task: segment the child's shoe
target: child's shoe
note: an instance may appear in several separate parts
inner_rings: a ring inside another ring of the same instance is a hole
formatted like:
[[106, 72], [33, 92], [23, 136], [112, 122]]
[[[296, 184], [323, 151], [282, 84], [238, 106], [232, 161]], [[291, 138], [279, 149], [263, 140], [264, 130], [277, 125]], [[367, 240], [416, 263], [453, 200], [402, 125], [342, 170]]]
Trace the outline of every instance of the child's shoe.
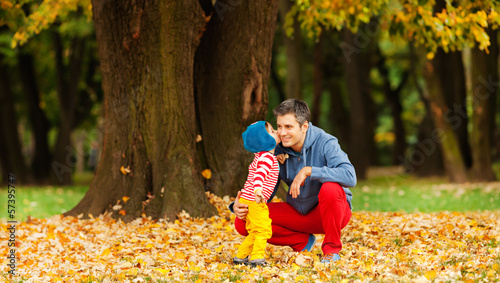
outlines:
[[250, 260], [249, 263], [252, 267], [260, 266], [264, 266], [268, 264], [267, 263], [265, 259], [263, 258], [260, 259]]
[[243, 259], [236, 257], [233, 258], [233, 263], [239, 265], [243, 264], [245, 265], [249, 264], [249, 262], [248, 257], [247, 257]]

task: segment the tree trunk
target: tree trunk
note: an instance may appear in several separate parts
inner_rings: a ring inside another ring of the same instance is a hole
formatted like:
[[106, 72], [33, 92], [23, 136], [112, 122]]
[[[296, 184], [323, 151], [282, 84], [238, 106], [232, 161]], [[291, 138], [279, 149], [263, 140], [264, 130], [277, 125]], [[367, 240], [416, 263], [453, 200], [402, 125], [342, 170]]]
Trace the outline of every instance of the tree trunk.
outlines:
[[445, 115], [445, 114], [450, 112], [445, 99], [443, 88], [447, 87], [442, 84], [441, 77], [439, 73], [439, 68], [442, 63], [442, 59], [438, 52], [435, 57], [431, 62], [427, 62], [424, 70], [424, 74], [427, 84], [427, 96], [430, 102], [430, 108], [435, 126], [437, 130], [436, 135], [438, 139], [443, 157], [443, 162], [448, 176], [451, 182], [457, 182], [462, 183], [467, 181], [467, 173], [460, 149], [460, 144], [451, 125]]
[[68, 67], [65, 66], [63, 58], [64, 49], [62, 39], [58, 32], [53, 32], [53, 38], [55, 54], [56, 76], [56, 87], [59, 100], [60, 112], [60, 126], [54, 150], [54, 158], [52, 164], [52, 175], [53, 182], [58, 182], [62, 185], [69, 185], [72, 183], [71, 178], [76, 166], [76, 155], [78, 154], [72, 145], [71, 138], [71, 134], [75, 125], [75, 113], [77, 105], [78, 89], [78, 82], [80, 78], [84, 48], [84, 42], [80, 39], [76, 38], [72, 40]]
[[16, 116], [9, 78], [9, 71], [7, 67], [1, 63], [4, 60], [2, 54], [0, 54], [0, 159], [2, 176], [2, 182], [7, 183], [9, 173], [15, 174], [19, 183], [28, 183], [32, 180], [28, 170], [27, 172], [23, 156], [22, 157], [21, 145], [17, 128]]
[[320, 36], [317, 42], [315, 43], [313, 53], [313, 100], [311, 114], [311, 122], [315, 125], [319, 125], [319, 121], [321, 110], [321, 99], [323, 88], [324, 75], [323, 72], [323, 51], [324, 37], [324, 33], [320, 35]]
[[408, 157], [409, 158], [404, 158], [404, 156], [398, 157], [402, 163], [407, 173], [413, 173], [419, 177], [440, 176], [445, 173], [441, 150], [439, 145], [440, 141], [438, 134], [439, 130], [435, 127], [431, 113], [430, 103], [425, 90], [419, 82], [419, 78], [423, 69], [418, 65], [422, 64], [418, 58], [422, 58], [416, 50], [413, 44], [410, 44], [410, 74], [411, 80], [420, 97], [421, 101], [425, 104], [426, 114], [418, 127], [417, 138], [417, 143]]
[[471, 143], [473, 163], [472, 170], [472, 178], [478, 181], [494, 181], [496, 177], [492, 167], [492, 150], [495, 146], [492, 144], [494, 132], [496, 99], [499, 84], [498, 67], [498, 45], [496, 31], [489, 33], [492, 44], [489, 49], [489, 54], [477, 48], [472, 49], [472, 105], [473, 112], [472, 119]]
[[399, 165], [403, 163], [400, 157], [404, 157], [406, 152], [407, 145], [406, 140], [406, 134], [403, 123], [402, 116], [403, 110], [399, 95], [407, 81], [409, 77], [409, 72], [405, 72], [400, 83], [397, 88], [393, 90], [391, 87], [391, 83], [389, 79], [389, 71], [386, 65], [386, 60], [381, 52], [379, 48], [377, 48], [377, 54], [379, 58], [377, 65], [377, 67], [381, 75], [384, 79], [384, 91], [387, 103], [391, 110], [391, 114], [394, 125], [394, 131], [395, 139], [392, 154], [392, 165]]
[[27, 53], [20, 53], [18, 56], [18, 62], [21, 80], [24, 90], [25, 97], [28, 105], [29, 119], [31, 126], [35, 145], [34, 152], [31, 162], [31, 169], [35, 182], [39, 184], [48, 183], [52, 157], [49, 149], [48, 140], [48, 133], [50, 126], [50, 124], [44, 112], [40, 107], [40, 102], [38, 86], [36, 79], [34, 64], [34, 59], [32, 55]]
[[[303, 60], [303, 46], [301, 33], [300, 22], [295, 18], [292, 26], [293, 30], [293, 35], [290, 39], [284, 31], [284, 42], [286, 53], [286, 82], [285, 91], [287, 98], [296, 98], [301, 99], [303, 86], [302, 80]], [[290, 10], [294, 4], [291, 0], [279, 0], [279, 13], [283, 23], [286, 15]]]
[[[350, 106], [350, 121], [351, 123], [349, 147], [349, 157], [355, 168], [357, 177], [360, 180], [366, 179], [366, 175], [370, 162], [373, 139], [373, 132], [370, 125], [369, 116], [370, 116], [368, 107], [370, 98], [369, 79], [370, 64], [365, 50], [359, 54], [352, 54], [346, 58], [344, 63], [348, 97]], [[345, 43], [351, 46], [356, 46], [356, 35], [346, 28], [344, 31], [344, 39]]]
[[418, 127], [417, 142], [413, 150], [406, 159], [399, 158], [407, 173], [413, 173], [419, 177], [441, 176], [445, 173], [441, 149], [439, 145], [440, 142], [438, 134], [439, 132], [434, 125], [433, 118], [431, 113], [430, 106], [426, 103], [427, 112], [422, 121]]
[[[163, 217], [173, 220], [180, 211], [184, 210], [194, 217], [205, 217], [213, 215], [216, 211], [205, 196], [196, 147], [196, 123], [193, 84], [193, 71], [195, 51], [206, 21], [198, 2], [194, 0], [178, 1], [93, 1], [92, 6], [103, 79], [105, 118], [105, 127], [103, 151], [95, 177], [87, 193], [80, 203], [66, 214], [72, 215], [85, 214], [99, 215], [108, 209], [126, 222], [144, 214], [156, 218]], [[120, 201], [121, 207], [111, 208]]]
[[469, 120], [466, 109], [466, 87], [465, 70], [462, 56], [462, 52], [452, 52], [444, 53], [444, 51], [440, 49], [436, 55], [440, 58], [441, 62], [439, 66], [435, 65], [435, 67], [438, 71], [439, 78], [443, 87], [443, 92], [449, 112], [444, 112], [444, 119], [449, 123], [457, 138], [464, 163], [467, 169], [472, 165], [471, 149], [469, 144], [468, 123]]
[[326, 127], [330, 126], [332, 134], [337, 137], [344, 151], [349, 152], [350, 117], [343, 88], [344, 77], [343, 56], [339, 44], [341, 41], [341, 33], [336, 31], [326, 31], [324, 42], [325, 46], [324, 50], [325, 62], [329, 63], [323, 65], [324, 80], [330, 96], [329, 113], [329, 120], [331, 124]]
[[[213, 8], [215, 12], [205, 9], [206, 13], [212, 15], [202, 37], [195, 59], [195, 92], [198, 114], [199, 132], [202, 136], [201, 159], [205, 159], [204, 166], [212, 170], [212, 178], [207, 181], [207, 188], [218, 195], [234, 195], [243, 187], [253, 155], [245, 150], [242, 144], [241, 135], [248, 125], [256, 121], [265, 119], [268, 106], [268, 97], [267, 86], [269, 81], [273, 38], [275, 33], [277, 13], [277, 1], [260, 0], [250, 2], [240, 1], [238, 5], [231, 1], [217, 1]], [[222, 7], [228, 7], [225, 13], [220, 12]]]

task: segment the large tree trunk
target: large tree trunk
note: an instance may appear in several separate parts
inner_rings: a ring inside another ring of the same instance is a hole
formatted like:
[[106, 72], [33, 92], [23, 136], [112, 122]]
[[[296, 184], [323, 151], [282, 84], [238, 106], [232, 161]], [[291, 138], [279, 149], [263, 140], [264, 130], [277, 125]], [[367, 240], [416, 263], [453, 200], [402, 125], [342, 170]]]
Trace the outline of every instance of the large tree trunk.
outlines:
[[[212, 177], [207, 183], [208, 189], [218, 195], [234, 195], [243, 187], [248, 171], [248, 167], [253, 156], [243, 148], [241, 134], [248, 125], [256, 121], [265, 119], [268, 106], [268, 97], [267, 86], [269, 79], [273, 39], [275, 33], [277, 13], [277, 1], [260, 0], [249, 2], [242, 1], [239, 5], [231, 4], [235, 1], [217, 1], [214, 7], [215, 13], [210, 8], [205, 9], [206, 13], [212, 15], [201, 39], [200, 45], [196, 53], [195, 72], [195, 93], [199, 118], [198, 122], [202, 139], [201, 155], [206, 167], [212, 170]], [[221, 7], [229, 7], [223, 18], [219, 12]]]
[[[93, 13], [102, 71], [105, 109], [105, 129], [103, 151], [96, 174], [88, 192], [79, 204], [67, 214], [89, 214], [98, 215], [109, 209], [126, 221], [139, 217], [143, 213], [154, 218], [164, 217], [173, 220], [181, 210], [186, 210], [193, 217], [205, 217], [215, 214], [215, 209], [205, 196], [196, 147], [196, 125], [193, 86], [193, 66], [196, 47], [206, 22], [197, 0], [174, 1], [93, 1]], [[122, 207], [111, 209], [118, 201]]]
[[34, 152], [31, 162], [31, 169], [35, 182], [39, 184], [48, 183], [52, 157], [49, 149], [48, 140], [48, 133], [50, 126], [49, 122], [44, 112], [40, 107], [40, 102], [38, 86], [34, 66], [34, 59], [32, 55], [28, 53], [20, 53], [18, 56], [18, 63], [21, 76], [20, 76], [24, 90], [25, 97], [28, 104], [29, 113], [29, 117], [35, 145]]
[[[303, 62], [303, 46], [301, 33], [300, 22], [295, 18], [292, 27], [293, 31], [293, 35], [291, 38], [286, 35], [286, 31], [284, 31], [284, 41], [286, 56], [286, 82], [285, 91], [287, 98], [296, 98], [301, 99], [303, 86], [302, 80]], [[291, 0], [279, 0], [279, 13], [283, 24], [285, 21], [285, 17], [294, 4]]]
[[472, 106], [473, 110], [472, 123], [471, 142], [473, 163], [472, 170], [472, 178], [479, 181], [494, 181], [496, 177], [492, 167], [492, 150], [494, 146], [492, 143], [494, 134], [496, 99], [499, 84], [498, 67], [498, 52], [497, 31], [489, 32], [491, 43], [489, 50], [490, 55], [476, 47], [472, 51]]
[[9, 71], [7, 67], [1, 63], [3, 61], [3, 57], [0, 53], [0, 159], [2, 176], [2, 182], [6, 183], [9, 172], [15, 174], [19, 183], [28, 183], [31, 181], [31, 177], [28, 170], [27, 172], [23, 156], [22, 157], [21, 145], [17, 128], [17, 121], [9, 78]]

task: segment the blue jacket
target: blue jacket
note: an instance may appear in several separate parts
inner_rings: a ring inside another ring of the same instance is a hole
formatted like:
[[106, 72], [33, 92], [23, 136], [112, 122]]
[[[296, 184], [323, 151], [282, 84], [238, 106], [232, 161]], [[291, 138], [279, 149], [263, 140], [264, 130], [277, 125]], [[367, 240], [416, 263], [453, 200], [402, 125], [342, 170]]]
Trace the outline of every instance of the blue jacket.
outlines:
[[[306, 179], [298, 197], [294, 199], [290, 194], [287, 194], [286, 202], [293, 206], [299, 212], [304, 215], [310, 212], [318, 203], [318, 195], [323, 182], [335, 182], [340, 184], [343, 188], [350, 207], [351, 207], [352, 194], [348, 187], [354, 187], [357, 181], [354, 167], [350, 162], [346, 153], [342, 151], [338, 142], [337, 138], [327, 133], [323, 130], [313, 125], [309, 121], [309, 126], [303, 146], [300, 154], [290, 148], [284, 147], [281, 142], [276, 148], [275, 155], [286, 153], [289, 157], [284, 164], [280, 164], [280, 173], [279, 177], [290, 187], [295, 177], [302, 168], [306, 166], [312, 166], [312, 174]], [[279, 185], [279, 179], [274, 192], [276, 192]]]

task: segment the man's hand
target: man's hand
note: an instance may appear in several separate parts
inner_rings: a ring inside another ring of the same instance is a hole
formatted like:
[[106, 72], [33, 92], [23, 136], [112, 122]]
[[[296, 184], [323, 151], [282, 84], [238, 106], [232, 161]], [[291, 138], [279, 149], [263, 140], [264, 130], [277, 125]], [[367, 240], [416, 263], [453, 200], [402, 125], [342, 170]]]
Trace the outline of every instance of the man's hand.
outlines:
[[289, 192], [292, 196], [293, 198], [297, 198], [298, 195], [300, 195], [300, 187], [303, 186], [305, 181], [307, 177], [311, 175], [312, 168], [309, 166], [305, 166], [307, 167], [302, 168], [299, 172], [294, 179], [294, 180], [290, 187]]
[[246, 215], [248, 214], [248, 206], [247, 204], [239, 203], [239, 199], [242, 193], [243, 192], [239, 191], [233, 205], [233, 209], [235, 214], [239, 219], [244, 220], [246, 219]]
[[256, 189], [254, 193], [255, 193], [255, 201], [257, 204], [264, 203], [265, 201], [265, 200], [262, 194], [262, 190], [260, 189]]

